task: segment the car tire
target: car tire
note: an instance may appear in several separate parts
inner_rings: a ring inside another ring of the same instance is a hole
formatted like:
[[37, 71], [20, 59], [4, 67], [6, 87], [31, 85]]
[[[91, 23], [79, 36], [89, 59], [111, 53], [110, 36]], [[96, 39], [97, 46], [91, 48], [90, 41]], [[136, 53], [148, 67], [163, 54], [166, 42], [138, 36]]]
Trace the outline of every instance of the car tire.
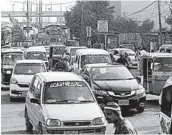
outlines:
[[32, 133], [33, 131], [33, 126], [30, 122], [27, 112], [25, 112], [25, 117], [26, 131], [28, 133]]
[[12, 97], [10, 97], [10, 102], [14, 102], [16, 100]]
[[43, 134], [42, 124], [40, 123], [39, 122], [38, 129], [38, 134]]
[[138, 107], [136, 108], [138, 113], [140, 113], [144, 112], [144, 107]]

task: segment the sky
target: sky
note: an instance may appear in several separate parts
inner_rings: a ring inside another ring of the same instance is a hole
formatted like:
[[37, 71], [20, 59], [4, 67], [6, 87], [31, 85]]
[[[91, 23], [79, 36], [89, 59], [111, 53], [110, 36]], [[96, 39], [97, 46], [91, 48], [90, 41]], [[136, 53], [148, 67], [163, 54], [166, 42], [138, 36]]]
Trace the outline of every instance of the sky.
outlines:
[[[121, 6], [122, 16], [124, 16], [124, 15], [137, 21], [142, 21], [146, 19], [150, 19], [154, 21], [155, 23], [155, 27], [158, 28], [158, 9], [157, 2], [154, 3], [152, 2], [154, 2], [153, 0], [143, 1], [144, 0], [130, 1], [126, 0], [128, 1], [121, 0]], [[0, 2], [1, 7], [1, 11], [13, 11], [11, 10], [18, 11], [22, 11], [23, 9], [23, 2], [27, 0], [1, 0], [1, 4]], [[43, 4], [50, 4], [51, 2], [54, 3], [58, 4], [59, 3], [63, 3], [62, 6], [58, 5], [53, 6], [53, 10], [57, 9], [59, 10], [61, 9], [65, 11], [71, 9], [69, 8], [75, 4], [75, 0], [42, 0], [43, 2]], [[165, 3], [167, 1], [169, 2], [169, 0], [164, 1], [165, 0], [161, 1], [161, 7], [162, 21], [162, 25], [163, 27], [167, 27], [167, 25], [163, 22], [165, 22], [165, 18], [170, 14], [169, 7], [170, 6]], [[150, 4], [152, 3], [153, 3], [153, 4], [149, 7], [141, 12], [138, 12], [137, 14], [131, 15], [134, 13], [142, 9]], [[0, 20], [5, 21], [9, 21], [9, 19], [7, 18], [5, 19], [3, 18]], [[36, 6], [33, 6], [33, 10], [36, 10]], [[40, 0], [31, 0], [33, 2], [38, 1]], [[43, 6], [43, 10], [45, 10], [45, 6]], [[26, 3], [24, 9], [26, 10]], [[20, 20], [23, 19], [25, 18], [20, 18]], [[48, 10], [48, 5], [46, 9]]]

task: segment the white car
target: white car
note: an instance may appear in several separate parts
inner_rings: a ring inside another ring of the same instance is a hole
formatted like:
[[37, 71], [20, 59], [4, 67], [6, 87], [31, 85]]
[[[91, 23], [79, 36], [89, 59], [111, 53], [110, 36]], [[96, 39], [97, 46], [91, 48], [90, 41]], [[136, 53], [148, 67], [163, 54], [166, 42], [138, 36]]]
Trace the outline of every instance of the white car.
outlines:
[[85, 81], [79, 76], [73, 73], [67, 72], [49, 72], [45, 73], [39, 73], [34, 76], [30, 85], [29, 91], [26, 98], [25, 109], [26, 131], [32, 133], [33, 127], [41, 134], [78, 134], [105, 133], [106, 129], [106, 122], [105, 117], [95, 98], [93, 93], [91, 89]]
[[87, 64], [91, 64], [106, 63], [112, 63], [110, 56], [108, 52], [102, 49], [93, 49], [89, 48], [87, 49], [81, 49], [77, 50], [75, 56], [73, 64], [74, 72], [77, 74], [79, 74], [83, 66]]
[[14, 67], [14, 69], [11, 77], [10, 84], [10, 100], [11, 102], [15, 100], [13, 99], [20, 98], [25, 98], [27, 92], [29, 88], [29, 85], [33, 77], [36, 73], [42, 72], [46, 72], [46, 66], [44, 62], [40, 60], [21, 60], [17, 61]]

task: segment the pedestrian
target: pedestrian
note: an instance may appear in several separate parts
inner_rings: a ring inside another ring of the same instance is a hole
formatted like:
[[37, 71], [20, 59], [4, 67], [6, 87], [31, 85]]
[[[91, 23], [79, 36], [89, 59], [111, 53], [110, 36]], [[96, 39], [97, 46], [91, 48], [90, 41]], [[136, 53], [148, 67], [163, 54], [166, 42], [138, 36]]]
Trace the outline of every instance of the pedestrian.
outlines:
[[70, 67], [70, 54], [69, 53], [65, 53], [63, 57], [63, 62], [65, 66], [65, 70], [66, 72], [70, 72], [74, 69], [73, 68], [71, 65]]
[[108, 122], [111, 123], [115, 124], [114, 125], [114, 128], [112, 132], [112, 134], [132, 134], [136, 135], [138, 134], [137, 132], [131, 123], [132, 122], [130, 122], [126, 119], [122, 117], [121, 112], [120, 106], [116, 103], [112, 102], [108, 102], [104, 108], [104, 112]]
[[127, 64], [128, 62], [127, 68], [130, 69], [130, 64], [132, 64], [132, 62], [130, 58], [131, 57], [129, 57], [127, 52], [124, 53], [124, 57], [127, 61]]
[[122, 64], [127, 67], [129, 67], [129, 63], [128, 62], [125, 58], [123, 54], [121, 52], [120, 57], [117, 61], [118, 63]]

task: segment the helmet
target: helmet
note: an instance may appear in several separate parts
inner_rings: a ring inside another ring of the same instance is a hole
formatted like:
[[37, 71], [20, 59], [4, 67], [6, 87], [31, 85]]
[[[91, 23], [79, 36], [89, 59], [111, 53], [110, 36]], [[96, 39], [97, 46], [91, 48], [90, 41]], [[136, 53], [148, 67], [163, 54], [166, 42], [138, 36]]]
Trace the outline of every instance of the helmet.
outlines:
[[63, 60], [65, 60], [69, 61], [70, 60], [70, 56], [69, 55], [65, 55], [63, 58]]

